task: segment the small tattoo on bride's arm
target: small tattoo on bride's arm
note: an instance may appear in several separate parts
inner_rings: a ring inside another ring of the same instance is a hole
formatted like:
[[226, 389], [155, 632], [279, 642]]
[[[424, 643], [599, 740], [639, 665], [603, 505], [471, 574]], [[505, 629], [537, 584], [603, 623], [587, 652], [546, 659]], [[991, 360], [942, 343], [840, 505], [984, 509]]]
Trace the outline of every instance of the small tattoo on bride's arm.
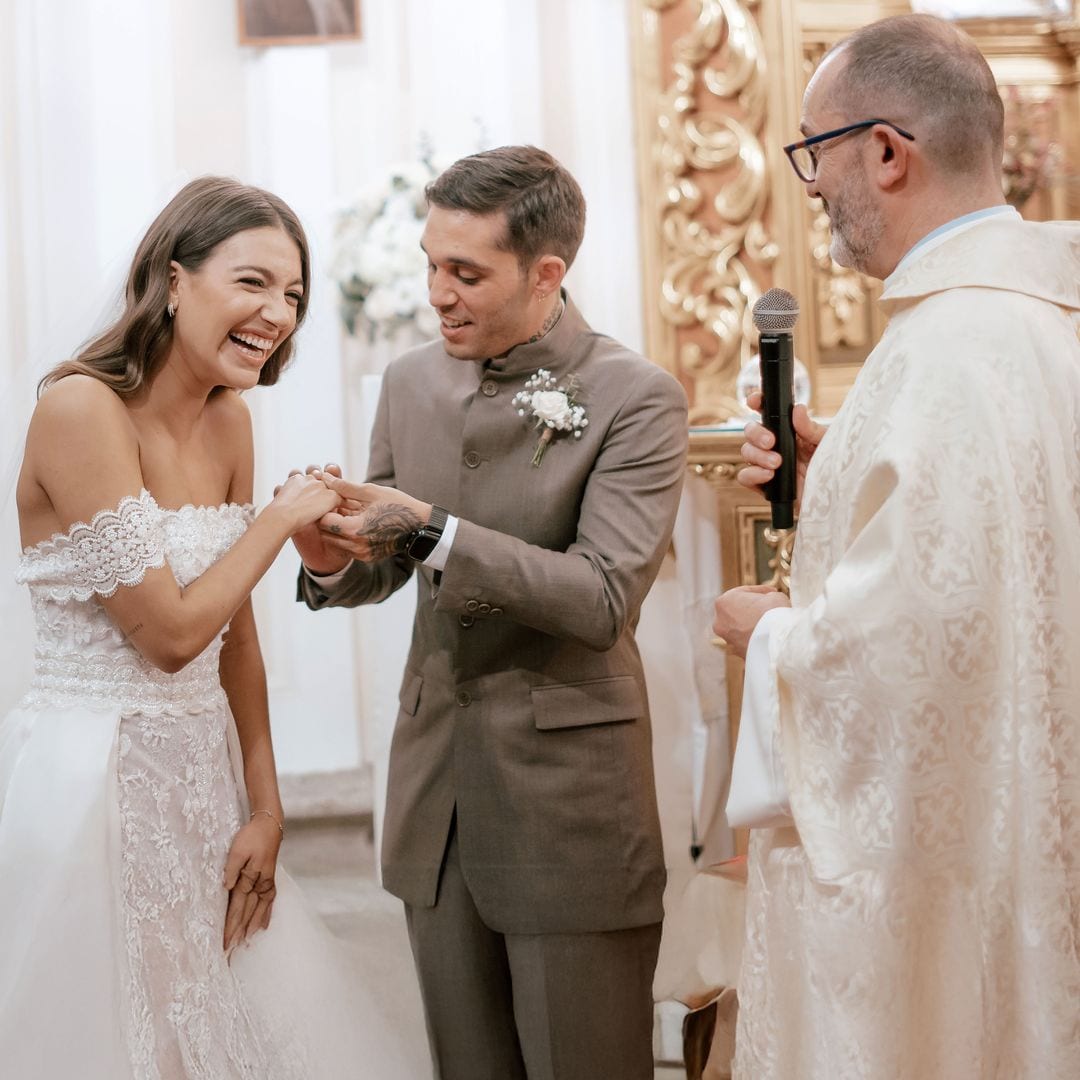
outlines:
[[143, 628], [143, 624], [140, 622], [124, 634], [124, 640], [129, 639], [139, 632]]

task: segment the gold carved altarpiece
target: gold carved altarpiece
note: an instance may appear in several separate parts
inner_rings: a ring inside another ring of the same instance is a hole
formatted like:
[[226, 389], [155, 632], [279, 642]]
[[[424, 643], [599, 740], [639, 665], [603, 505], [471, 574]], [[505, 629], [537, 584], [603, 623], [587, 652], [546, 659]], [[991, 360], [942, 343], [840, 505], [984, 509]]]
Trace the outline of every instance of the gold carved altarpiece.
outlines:
[[[740, 366], [757, 350], [750, 309], [759, 295], [775, 284], [800, 298], [802, 311], [795, 333], [796, 353], [810, 371], [815, 412], [832, 416], [882, 329], [877, 283], [831, 262], [827, 218], [819, 204], [809, 202], [780, 148], [797, 137], [803, 90], [822, 55], [845, 34], [879, 18], [912, 10], [907, 2], [860, 0], [633, 0], [647, 353], [682, 381], [691, 402], [691, 470], [713, 484], [720, 506], [724, 587], [765, 580], [786, 588], [793, 536], [768, 530], [768, 507], [735, 483], [741, 434], [715, 429], [740, 414], [734, 386]], [[978, 40], [1001, 86], [1014, 136], [1057, 145], [1057, 170], [1021, 207], [1025, 216], [1040, 219], [1080, 217], [1080, 0], [1075, 0], [1071, 17], [963, 21], [961, 25]], [[729, 706], [734, 729], [741, 695], [741, 663], [728, 658]]]

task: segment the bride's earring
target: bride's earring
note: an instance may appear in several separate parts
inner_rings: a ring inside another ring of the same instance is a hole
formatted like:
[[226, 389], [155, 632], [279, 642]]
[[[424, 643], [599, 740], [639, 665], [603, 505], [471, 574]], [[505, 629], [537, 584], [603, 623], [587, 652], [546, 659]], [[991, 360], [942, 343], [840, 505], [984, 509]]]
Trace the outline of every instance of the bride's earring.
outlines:
[[170, 301], [167, 306], [167, 314], [170, 319], [174, 318], [176, 311], [175, 305]]

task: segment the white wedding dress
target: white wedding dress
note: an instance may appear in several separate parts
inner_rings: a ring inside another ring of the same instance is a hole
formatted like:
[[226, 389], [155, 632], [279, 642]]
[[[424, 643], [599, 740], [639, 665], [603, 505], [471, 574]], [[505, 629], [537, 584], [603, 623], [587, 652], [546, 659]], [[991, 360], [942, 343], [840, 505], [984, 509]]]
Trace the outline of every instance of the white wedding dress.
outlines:
[[246, 816], [235, 727], [217, 672], [221, 636], [181, 672], [169, 675], [148, 664], [124, 638], [98, 601], [167, 563], [182, 588], [189, 585], [242, 537], [253, 508], [230, 505], [164, 510], [146, 492], [23, 552], [16, 578], [30, 587], [37, 637], [32, 690], [0, 725], [0, 1074], [7, 1080], [348, 1080], [411, 1080], [430, 1075], [422, 1029], [406, 1033], [379, 991], [342, 960], [343, 947], [308, 913], [294, 883], [281, 871], [271, 927], [227, 958], [221, 946], [227, 896], [221, 880], [231, 840]]

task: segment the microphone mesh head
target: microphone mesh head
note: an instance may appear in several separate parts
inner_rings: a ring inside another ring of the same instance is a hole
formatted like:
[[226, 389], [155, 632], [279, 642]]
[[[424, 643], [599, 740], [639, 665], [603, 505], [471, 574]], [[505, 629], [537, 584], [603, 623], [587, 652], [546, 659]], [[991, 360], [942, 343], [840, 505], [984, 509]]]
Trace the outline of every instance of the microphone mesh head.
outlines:
[[779, 332], [790, 332], [796, 324], [799, 313], [798, 301], [791, 293], [779, 288], [772, 288], [760, 297], [753, 306], [752, 317], [756, 328], [762, 333]]

